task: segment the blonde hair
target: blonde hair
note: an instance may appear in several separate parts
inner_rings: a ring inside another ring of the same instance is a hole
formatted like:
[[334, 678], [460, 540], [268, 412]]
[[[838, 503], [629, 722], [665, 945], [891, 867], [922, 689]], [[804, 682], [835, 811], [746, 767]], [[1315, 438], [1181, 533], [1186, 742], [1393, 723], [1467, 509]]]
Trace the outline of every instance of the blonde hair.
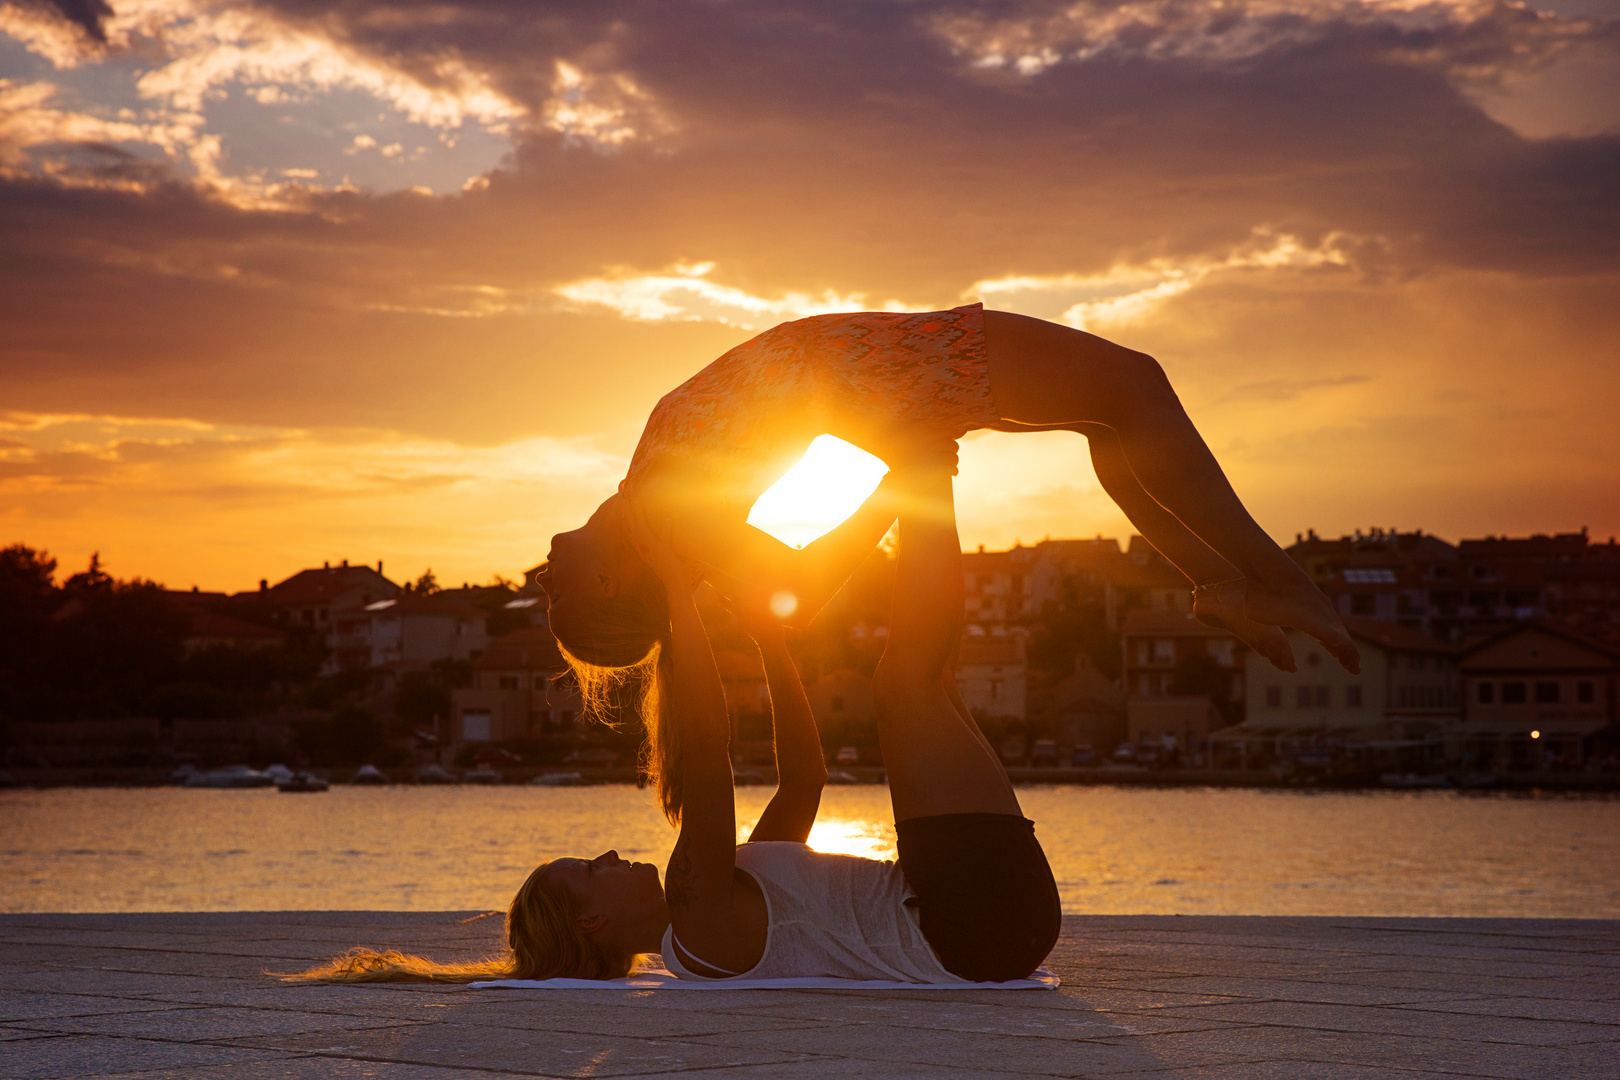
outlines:
[[679, 826], [683, 802], [678, 726], [670, 722], [669, 708], [673, 669], [667, 596], [661, 583], [649, 572], [617, 597], [596, 600], [587, 608], [563, 621], [552, 619], [551, 630], [576, 680], [586, 714], [611, 727], [627, 711], [640, 718], [646, 733], [637, 765], [656, 790], [663, 813], [672, 825]]
[[508, 952], [469, 961], [441, 963], [416, 955], [357, 947], [321, 965], [302, 972], [278, 975], [283, 981], [333, 983], [388, 982], [465, 983], [489, 979], [531, 979], [570, 978], [605, 980], [626, 977], [637, 962], [637, 954], [611, 954], [578, 929], [579, 902], [566, 888], [547, 880], [548, 861], [535, 868], [513, 898], [506, 919]]

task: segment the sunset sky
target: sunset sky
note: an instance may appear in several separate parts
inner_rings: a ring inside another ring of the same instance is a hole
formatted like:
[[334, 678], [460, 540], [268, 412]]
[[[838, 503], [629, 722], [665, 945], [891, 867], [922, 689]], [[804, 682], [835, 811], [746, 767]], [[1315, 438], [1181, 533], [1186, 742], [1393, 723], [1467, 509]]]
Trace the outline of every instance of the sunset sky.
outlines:
[[[971, 301], [1072, 323], [1156, 356], [1259, 522], [1284, 543], [1302, 529], [1421, 528], [1449, 537], [1589, 528], [1605, 540], [1620, 524], [1620, 0], [1223, 0], [659, 2], [0, 0], [0, 541], [49, 548], [71, 572], [96, 549], [114, 574], [237, 591], [326, 560], [383, 561], [396, 580], [433, 568], [444, 583], [517, 576], [615, 487], [653, 402], [730, 346], [786, 318], [858, 308], [931, 309]], [[963, 443], [959, 500], [964, 544], [1129, 532], [1097, 485], [1079, 437], [978, 435]]]

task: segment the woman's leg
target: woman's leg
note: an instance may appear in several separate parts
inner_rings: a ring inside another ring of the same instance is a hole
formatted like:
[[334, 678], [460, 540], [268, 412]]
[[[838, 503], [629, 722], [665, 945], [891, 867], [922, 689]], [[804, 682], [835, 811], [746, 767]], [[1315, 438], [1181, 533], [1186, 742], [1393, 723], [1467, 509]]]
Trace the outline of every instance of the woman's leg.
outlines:
[[1145, 490], [1132, 469], [1116, 431], [1099, 424], [1076, 424], [1070, 427], [1088, 438], [1094, 470], [1103, 488], [1147, 541], [1196, 585], [1233, 582], [1222, 587], [1195, 590], [1193, 613], [1202, 623], [1228, 630], [1281, 670], [1293, 671], [1296, 667], [1288, 639], [1279, 626], [1255, 622], [1245, 614], [1245, 585], [1235, 568], [1194, 534]]
[[958, 646], [964, 618], [963, 577], [949, 470], [937, 470], [916, 476], [900, 515], [900, 550], [887, 646], [874, 676], [873, 689], [878, 731], [896, 821], [963, 813], [1022, 815], [1019, 805], [1003, 767], [969, 715], [957, 709], [955, 687], [947, 684], [949, 666]]
[[1007, 312], [984, 312], [991, 388], [1003, 418], [1016, 424], [1039, 427], [1101, 424], [1116, 432], [1131, 471], [1151, 497], [1245, 578], [1247, 616], [1261, 623], [1297, 628], [1320, 640], [1349, 670], [1359, 670], [1359, 653], [1326, 598], [1248, 514], [1184, 410], [1158, 364], [1149, 357], [1072, 328]]

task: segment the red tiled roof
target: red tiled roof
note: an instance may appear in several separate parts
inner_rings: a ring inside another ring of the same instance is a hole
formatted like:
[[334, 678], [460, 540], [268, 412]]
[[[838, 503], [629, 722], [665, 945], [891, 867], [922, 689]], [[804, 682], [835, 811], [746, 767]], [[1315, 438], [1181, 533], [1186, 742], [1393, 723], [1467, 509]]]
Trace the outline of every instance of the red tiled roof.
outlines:
[[1534, 619], [1514, 623], [1498, 632], [1472, 640], [1465, 645], [1462, 651], [1465, 656], [1510, 637], [1528, 630], [1539, 630], [1620, 660], [1620, 650], [1607, 641], [1558, 622], [1542, 619]]
[[278, 605], [320, 604], [357, 589], [369, 589], [373, 601], [390, 598], [399, 594], [401, 588], [369, 566], [340, 566], [316, 569], [306, 569], [268, 589], [269, 598]]

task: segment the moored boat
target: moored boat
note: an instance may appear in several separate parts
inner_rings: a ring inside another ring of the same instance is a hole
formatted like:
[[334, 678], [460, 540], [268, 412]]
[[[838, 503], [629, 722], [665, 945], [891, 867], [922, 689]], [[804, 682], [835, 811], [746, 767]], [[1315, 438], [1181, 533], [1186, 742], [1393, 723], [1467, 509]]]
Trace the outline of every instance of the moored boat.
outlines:
[[583, 775], [578, 772], [568, 771], [543, 773], [535, 776], [529, 782], [531, 786], [577, 786], [583, 782]]
[[287, 778], [277, 781], [276, 786], [279, 791], [286, 793], [316, 793], [329, 791], [330, 785], [328, 781], [306, 771], [290, 774]]
[[237, 789], [258, 788], [273, 786], [276, 782], [274, 777], [245, 765], [234, 765], [228, 767], [192, 774], [185, 780], [184, 787], [191, 788]]
[[389, 778], [373, 765], [369, 764], [363, 764], [349, 781], [350, 785], [363, 785], [382, 786], [390, 783]]

